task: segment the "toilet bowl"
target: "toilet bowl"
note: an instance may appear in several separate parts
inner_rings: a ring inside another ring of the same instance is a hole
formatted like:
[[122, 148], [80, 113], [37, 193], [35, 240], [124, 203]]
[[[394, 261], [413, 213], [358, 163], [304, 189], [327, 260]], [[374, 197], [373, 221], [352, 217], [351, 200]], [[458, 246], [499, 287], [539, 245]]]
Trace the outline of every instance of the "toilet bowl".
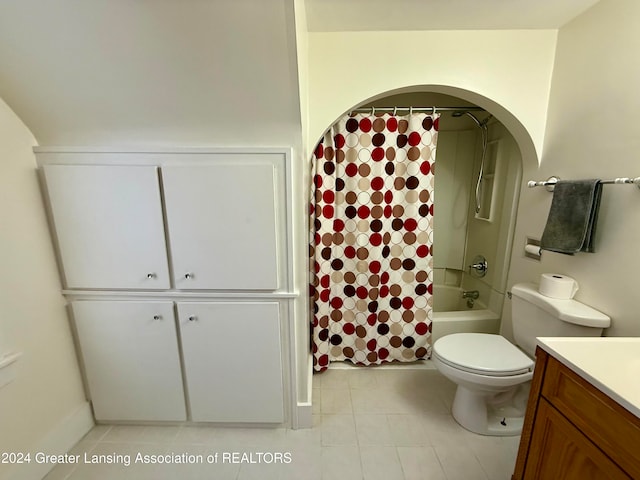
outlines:
[[559, 300], [541, 295], [536, 284], [517, 284], [512, 287], [512, 321], [516, 346], [500, 335], [480, 333], [456, 333], [439, 338], [433, 345], [432, 359], [436, 368], [445, 376], [458, 385], [452, 407], [452, 415], [461, 426], [473, 432], [484, 435], [500, 436], [519, 435], [522, 428], [530, 384], [533, 375], [536, 337], [543, 336], [575, 337], [580, 336], [601, 336], [603, 329], [610, 325], [610, 317], [572, 299]]
[[467, 429], [478, 434], [499, 436], [518, 435], [521, 431], [526, 405], [529, 384], [533, 374], [534, 361], [500, 335], [477, 333], [458, 333], [443, 337], [437, 341], [433, 348], [432, 359], [437, 369], [445, 376], [458, 385], [452, 407], [452, 414], [458, 423]]

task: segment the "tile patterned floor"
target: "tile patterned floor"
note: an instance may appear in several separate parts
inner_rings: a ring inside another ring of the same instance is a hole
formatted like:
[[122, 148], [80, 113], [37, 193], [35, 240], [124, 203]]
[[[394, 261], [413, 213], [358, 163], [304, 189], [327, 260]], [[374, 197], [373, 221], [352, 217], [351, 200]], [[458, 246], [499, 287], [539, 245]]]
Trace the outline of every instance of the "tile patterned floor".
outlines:
[[[429, 366], [425, 368], [335, 368], [314, 377], [313, 401], [314, 428], [303, 430], [198, 427], [192, 426], [162, 427], [140, 426], [97, 426], [70, 452], [91, 458], [95, 455], [131, 457], [132, 465], [100, 463], [56, 466], [44, 480], [158, 480], [237, 479], [356, 480], [510, 480], [519, 441], [519, 437], [482, 437], [463, 430], [450, 416], [449, 410], [455, 389], [453, 384]], [[204, 463], [161, 465], [133, 464], [137, 454], [146, 455], [185, 454], [202, 457]], [[271, 454], [290, 454], [291, 463], [246, 463], [259, 460], [258, 453], [264, 453], [263, 460], [272, 460]], [[222, 461], [223, 452], [253, 454], [253, 458], [236, 458], [245, 462]], [[207, 455], [219, 454], [217, 463], [207, 463]]]

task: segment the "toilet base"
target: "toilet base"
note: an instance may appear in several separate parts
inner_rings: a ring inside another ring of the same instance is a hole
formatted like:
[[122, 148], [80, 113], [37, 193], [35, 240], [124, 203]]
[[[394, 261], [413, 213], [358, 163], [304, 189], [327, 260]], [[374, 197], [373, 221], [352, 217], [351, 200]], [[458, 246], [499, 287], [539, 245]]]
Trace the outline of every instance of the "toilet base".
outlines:
[[456, 392], [452, 408], [452, 414], [455, 420], [464, 428], [478, 434], [492, 436], [515, 436], [521, 434], [527, 400], [522, 404], [523, 392], [517, 387], [506, 392], [485, 392], [473, 391], [459, 384]]

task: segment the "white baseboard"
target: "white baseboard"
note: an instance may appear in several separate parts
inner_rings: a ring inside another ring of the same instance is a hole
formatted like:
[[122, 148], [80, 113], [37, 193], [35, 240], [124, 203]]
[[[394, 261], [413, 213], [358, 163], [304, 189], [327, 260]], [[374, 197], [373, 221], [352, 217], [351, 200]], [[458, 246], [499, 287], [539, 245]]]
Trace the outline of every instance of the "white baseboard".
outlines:
[[32, 459], [31, 463], [19, 465], [9, 472], [8, 480], [40, 480], [56, 465], [48, 463], [38, 463], [32, 460], [37, 451], [38, 452], [61, 455], [66, 453], [92, 429], [95, 424], [90, 406], [88, 402], [84, 402], [77, 410], [63, 420], [52, 430], [41, 439], [30, 452]]
[[306, 393], [307, 397], [306, 401], [298, 401], [296, 404], [295, 419], [292, 428], [297, 429], [313, 428], [312, 407], [312, 385], [313, 363], [312, 357], [309, 353], [307, 369], [307, 380]]
[[313, 424], [312, 413], [312, 406], [311, 402], [298, 402], [296, 407], [297, 409], [297, 423], [293, 428], [298, 429], [312, 428]]

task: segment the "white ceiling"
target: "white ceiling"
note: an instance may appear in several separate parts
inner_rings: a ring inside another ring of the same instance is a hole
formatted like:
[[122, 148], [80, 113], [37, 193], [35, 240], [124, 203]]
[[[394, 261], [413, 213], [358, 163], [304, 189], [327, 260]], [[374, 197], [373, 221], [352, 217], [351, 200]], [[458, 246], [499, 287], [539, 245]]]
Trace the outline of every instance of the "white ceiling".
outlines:
[[305, 0], [308, 31], [356, 31], [427, 30], [508, 29], [557, 29], [571, 20], [598, 2], [600, 0]]
[[41, 145], [157, 146], [172, 145], [284, 145], [295, 143], [300, 127], [292, 0], [0, 0], [0, 96], [28, 126]]

